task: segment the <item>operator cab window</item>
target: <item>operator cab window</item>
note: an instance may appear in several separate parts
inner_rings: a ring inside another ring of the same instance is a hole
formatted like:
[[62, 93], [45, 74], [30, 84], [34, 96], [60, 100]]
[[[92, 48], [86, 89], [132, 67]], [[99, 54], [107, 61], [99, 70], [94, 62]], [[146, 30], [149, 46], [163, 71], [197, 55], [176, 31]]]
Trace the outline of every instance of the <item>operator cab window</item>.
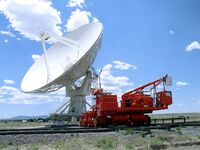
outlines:
[[171, 97], [171, 92], [167, 91], [166, 94], [166, 96]]

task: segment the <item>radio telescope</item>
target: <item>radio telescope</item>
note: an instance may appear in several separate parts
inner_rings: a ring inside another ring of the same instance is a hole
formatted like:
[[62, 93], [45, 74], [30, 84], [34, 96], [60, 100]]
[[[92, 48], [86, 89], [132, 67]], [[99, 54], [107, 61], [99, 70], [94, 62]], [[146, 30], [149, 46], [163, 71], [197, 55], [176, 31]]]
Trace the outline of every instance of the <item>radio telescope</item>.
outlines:
[[[22, 81], [21, 86], [22, 91], [26, 93], [43, 93], [55, 91], [65, 86], [66, 96], [71, 99], [68, 101], [56, 111], [56, 113], [60, 112], [61, 116], [67, 109], [67, 114], [73, 118], [79, 117], [86, 109], [86, 100], [85, 96], [90, 95], [90, 89], [92, 81], [96, 75], [91, 66], [96, 58], [97, 53], [101, 46], [101, 43], [103, 31], [103, 26], [100, 22], [90, 23], [91, 24], [84, 25], [62, 37], [53, 36], [47, 33], [42, 33], [40, 37], [42, 42], [44, 54], [29, 68]], [[48, 49], [46, 50], [45, 42], [52, 38], [58, 41]], [[81, 81], [79, 85], [76, 84], [77, 81]]]

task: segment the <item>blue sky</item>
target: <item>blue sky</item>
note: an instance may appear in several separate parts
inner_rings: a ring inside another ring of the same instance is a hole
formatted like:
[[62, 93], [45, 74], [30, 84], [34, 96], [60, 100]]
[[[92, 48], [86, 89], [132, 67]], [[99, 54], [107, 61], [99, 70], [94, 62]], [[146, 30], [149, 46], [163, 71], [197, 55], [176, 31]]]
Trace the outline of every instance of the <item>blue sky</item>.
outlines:
[[90, 22], [99, 21], [103, 23], [104, 29], [102, 47], [93, 66], [98, 70], [103, 68], [102, 81], [106, 89], [118, 93], [131, 89], [161, 77], [167, 74], [173, 77], [173, 86], [168, 88], [173, 92], [173, 104], [169, 110], [159, 112], [199, 112], [200, 102], [200, 71], [199, 67], [200, 53], [200, 19], [199, 0], [170, 0], [166, 1], [160, 0], [126, 0], [122, 1], [112, 0], [82, 0], [72, 1], [62, 0], [42, 1], [34, 0], [17, 2], [17, 1], [6, 0], [0, 2], [0, 81], [0, 118], [5, 118], [20, 115], [33, 115], [48, 114], [54, 111], [60, 105], [64, 102], [64, 94], [63, 89], [54, 93], [43, 95], [24, 94], [20, 90], [20, 85], [24, 75], [37, 57], [42, 54], [42, 48], [37, 36], [40, 27], [46, 29], [50, 32], [60, 35], [71, 31], [77, 27]]

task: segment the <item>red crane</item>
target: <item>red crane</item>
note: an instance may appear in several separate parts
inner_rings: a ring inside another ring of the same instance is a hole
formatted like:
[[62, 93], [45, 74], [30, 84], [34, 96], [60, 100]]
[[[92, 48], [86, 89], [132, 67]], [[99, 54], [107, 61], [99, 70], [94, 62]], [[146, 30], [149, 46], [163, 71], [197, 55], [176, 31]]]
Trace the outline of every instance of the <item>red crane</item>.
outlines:
[[[171, 85], [171, 79], [167, 74], [166, 76], [137, 88], [133, 90], [127, 92], [122, 95], [121, 98], [120, 106], [118, 106], [117, 96], [111, 93], [107, 93], [100, 89], [96, 89], [91, 92], [95, 96], [96, 104], [91, 109], [93, 110], [83, 113], [80, 120], [80, 126], [89, 126], [93, 127], [100, 126], [117, 125], [122, 124], [134, 125], [143, 124], [150, 124], [150, 117], [145, 113], [151, 113], [155, 110], [159, 110], [168, 109], [168, 105], [172, 105], [172, 95], [171, 91], [167, 91], [165, 87], [167, 85]], [[162, 87], [161, 85], [162, 82]]]

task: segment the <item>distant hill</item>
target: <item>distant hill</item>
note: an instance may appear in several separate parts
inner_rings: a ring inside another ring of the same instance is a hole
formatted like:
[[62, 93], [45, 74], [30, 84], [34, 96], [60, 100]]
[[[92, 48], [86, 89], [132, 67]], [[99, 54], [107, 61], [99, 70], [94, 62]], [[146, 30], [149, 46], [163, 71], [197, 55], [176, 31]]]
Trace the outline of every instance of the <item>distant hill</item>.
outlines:
[[21, 116], [16, 116], [11, 118], [5, 119], [1, 119], [4, 120], [25, 120], [32, 119], [36, 119], [40, 118], [45, 119], [49, 117], [48, 115], [44, 115], [34, 116], [27, 116], [19, 115]]

